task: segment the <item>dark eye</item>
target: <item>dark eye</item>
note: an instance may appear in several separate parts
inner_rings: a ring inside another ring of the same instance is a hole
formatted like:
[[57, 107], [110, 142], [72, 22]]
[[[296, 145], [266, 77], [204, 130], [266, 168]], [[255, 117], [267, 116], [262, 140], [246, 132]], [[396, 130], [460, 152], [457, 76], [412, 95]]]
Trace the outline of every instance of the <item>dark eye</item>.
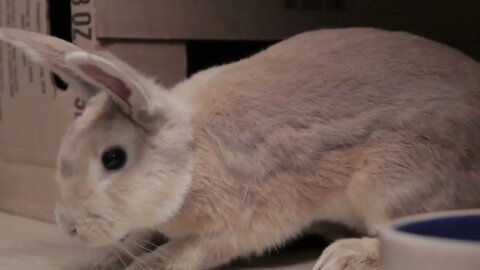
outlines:
[[115, 146], [108, 149], [102, 154], [102, 162], [104, 167], [108, 170], [117, 170], [123, 167], [125, 164], [127, 160], [127, 155], [125, 151], [120, 147], [119, 146]]

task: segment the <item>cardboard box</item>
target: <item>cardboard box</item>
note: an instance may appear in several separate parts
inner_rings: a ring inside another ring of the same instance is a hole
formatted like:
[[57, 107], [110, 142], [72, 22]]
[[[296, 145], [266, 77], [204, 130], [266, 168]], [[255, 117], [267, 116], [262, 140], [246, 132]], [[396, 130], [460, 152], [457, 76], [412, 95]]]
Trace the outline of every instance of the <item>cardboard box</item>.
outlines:
[[434, 39], [446, 41], [465, 41], [478, 40], [480, 36], [480, 17], [477, 13], [480, 9], [480, 1], [473, 0], [411, 1], [359, 0], [192, 0], [185, 1], [171, 0], [136, 0], [134, 4], [129, 0], [98, 0], [93, 4], [98, 17], [97, 30], [98, 37], [102, 39], [148, 39], [181, 40], [204, 39], [213, 40], [280, 40], [303, 31], [327, 27], [370, 26], [395, 30], [400, 29], [416, 33]]
[[[52, 210], [56, 191], [53, 178], [56, 156], [58, 149], [58, 143], [68, 123], [74, 120], [76, 99], [71, 93], [61, 91], [52, 83], [51, 76], [49, 71], [34, 65], [21, 53], [5, 43], [0, 43], [0, 173], [0, 210], [29, 216], [45, 220], [52, 220]], [[47, 0], [0, 0], [0, 26], [16, 27], [44, 33], [48, 33]]]

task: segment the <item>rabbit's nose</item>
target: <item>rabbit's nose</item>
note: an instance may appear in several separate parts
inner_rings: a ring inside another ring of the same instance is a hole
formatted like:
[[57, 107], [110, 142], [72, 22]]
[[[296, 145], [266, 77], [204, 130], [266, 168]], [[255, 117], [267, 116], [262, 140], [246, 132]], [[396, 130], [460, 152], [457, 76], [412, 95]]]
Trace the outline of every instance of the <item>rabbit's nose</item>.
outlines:
[[78, 233], [76, 227], [75, 221], [71, 218], [70, 218], [66, 215], [61, 210], [57, 210], [56, 213], [56, 217], [57, 225], [62, 228], [63, 231], [69, 235], [73, 237], [75, 237]]
[[77, 235], [77, 231], [75, 222], [72, 220], [68, 219], [63, 215], [61, 215], [60, 220], [60, 226], [63, 230], [64, 232], [73, 237]]
[[77, 229], [74, 227], [68, 231], [68, 234], [73, 237], [75, 237], [78, 233], [77, 234]]

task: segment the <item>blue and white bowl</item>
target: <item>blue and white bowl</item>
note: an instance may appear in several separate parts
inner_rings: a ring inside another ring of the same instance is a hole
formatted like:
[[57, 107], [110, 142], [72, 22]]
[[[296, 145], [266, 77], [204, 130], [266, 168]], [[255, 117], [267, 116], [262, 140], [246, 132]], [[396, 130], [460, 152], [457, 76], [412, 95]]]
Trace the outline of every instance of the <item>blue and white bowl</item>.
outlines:
[[380, 234], [380, 249], [382, 270], [480, 270], [480, 209], [472, 210], [453, 211], [419, 215], [401, 219], [386, 227]]

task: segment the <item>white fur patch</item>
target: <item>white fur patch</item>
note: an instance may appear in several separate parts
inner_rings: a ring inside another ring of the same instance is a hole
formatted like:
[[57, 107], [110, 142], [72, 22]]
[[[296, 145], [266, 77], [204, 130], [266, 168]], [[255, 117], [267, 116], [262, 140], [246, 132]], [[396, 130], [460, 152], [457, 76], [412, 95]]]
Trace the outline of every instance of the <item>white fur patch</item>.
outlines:
[[156, 219], [156, 224], [164, 223], [175, 215], [180, 209], [183, 203], [192, 182], [192, 175], [189, 173], [184, 176], [184, 179], [179, 179], [179, 183], [183, 183], [177, 187], [178, 189], [174, 191], [176, 193], [172, 197], [164, 206], [161, 212]]
[[90, 184], [93, 188], [94, 190], [98, 192], [102, 192], [110, 185], [111, 181], [110, 179], [105, 179], [105, 174], [104, 170], [99, 162], [99, 160], [92, 157], [89, 161], [89, 176]]

